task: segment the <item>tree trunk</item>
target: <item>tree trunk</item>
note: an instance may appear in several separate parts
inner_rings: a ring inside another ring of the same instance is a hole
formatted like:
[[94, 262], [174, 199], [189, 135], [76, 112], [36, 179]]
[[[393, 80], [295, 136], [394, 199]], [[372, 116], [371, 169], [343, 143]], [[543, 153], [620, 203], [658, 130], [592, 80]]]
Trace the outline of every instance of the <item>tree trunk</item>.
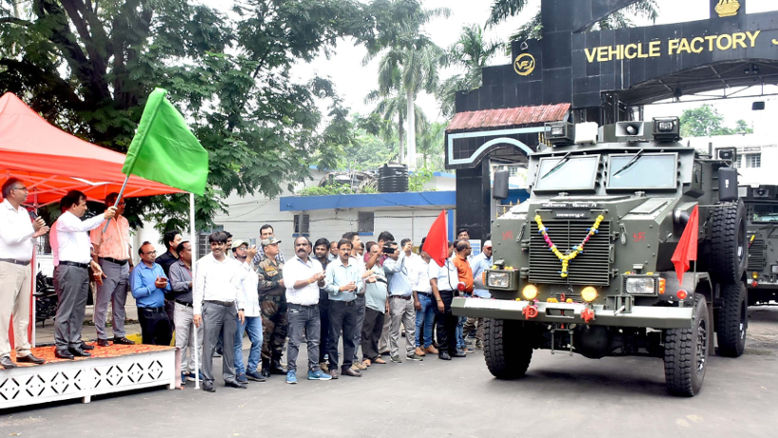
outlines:
[[415, 103], [413, 94], [407, 91], [406, 95], [407, 111], [406, 110], [408, 125], [406, 134], [407, 136], [407, 162], [409, 170], [416, 170], [416, 140], [415, 136], [416, 132], [415, 123]]
[[405, 161], [404, 148], [404, 142], [403, 133], [404, 135], [403, 128], [404, 122], [401, 112], [398, 115], [398, 130], [399, 152], [399, 162], [402, 163]]

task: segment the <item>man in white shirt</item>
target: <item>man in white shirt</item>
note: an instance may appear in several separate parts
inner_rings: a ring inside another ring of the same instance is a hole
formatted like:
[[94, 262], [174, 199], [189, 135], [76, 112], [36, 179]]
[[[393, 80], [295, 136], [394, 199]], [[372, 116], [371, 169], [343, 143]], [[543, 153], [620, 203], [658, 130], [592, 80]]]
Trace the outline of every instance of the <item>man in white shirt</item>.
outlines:
[[[265, 377], [261, 376], [258, 370], [263, 340], [261, 312], [258, 294], [258, 276], [253, 266], [253, 259], [257, 251], [255, 246], [249, 247], [248, 243], [240, 239], [235, 239], [232, 244], [233, 259], [239, 262], [244, 274], [242, 282], [242, 289], [244, 306], [244, 322], [236, 321], [235, 343], [234, 348], [236, 374], [238, 382], [245, 384], [250, 380], [260, 382], [266, 381]], [[244, 333], [247, 333], [251, 344], [247, 364], [244, 364], [242, 348]]]
[[459, 281], [457, 269], [451, 257], [453, 250], [453, 242], [449, 242], [449, 257], [441, 267], [434, 261], [429, 263], [429, 276], [432, 293], [436, 303], [437, 327], [437, 332], [439, 352], [439, 358], [443, 360], [451, 360], [452, 356], [457, 357], [465, 357], [456, 347], [456, 327], [458, 319], [451, 311], [451, 305], [456, 292]]
[[197, 261], [193, 295], [193, 318], [195, 326], [199, 328], [202, 323], [204, 335], [202, 357], [203, 391], [216, 392], [213, 385], [212, 358], [217, 343], [220, 337], [223, 343], [222, 369], [225, 386], [236, 388], [245, 389], [246, 385], [236, 381], [234, 362], [234, 345], [237, 322], [243, 323], [245, 303], [243, 302], [242, 281], [245, 274], [238, 261], [226, 256], [226, 244], [228, 239], [226, 233], [220, 231], [210, 234], [208, 238], [212, 252]]
[[13, 312], [13, 327], [17, 361], [41, 364], [46, 361], [31, 354], [28, 334], [31, 294], [31, 274], [29, 266], [33, 250], [33, 239], [45, 234], [49, 229], [41, 218], [31, 221], [27, 211], [22, 205], [29, 191], [19, 179], [11, 177], [2, 186], [3, 201], [0, 205], [0, 364], [5, 370], [16, 367], [10, 356], [11, 349], [8, 333], [9, 321]]
[[89, 286], [89, 274], [88, 267], [92, 267], [98, 282], [102, 281], [102, 269], [91, 257], [91, 243], [87, 232], [100, 226], [103, 221], [115, 217], [116, 207], [108, 207], [102, 215], [98, 215], [86, 220], [81, 220], [87, 210], [86, 197], [82, 192], [73, 190], [63, 197], [60, 204], [62, 213], [53, 226], [56, 236], [52, 249], [55, 254], [55, 286], [58, 297], [58, 305], [55, 320], [55, 356], [59, 358], [74, 359], [74, 356], [90, 356], [90, 353], [84, 350], [94, 348], [82, 342], [81, 335]]
[[295, 257], [284, 265], [283, 274], [283, 282], [286, 288], [286, 295], [289, 330], [289, 338], [287, 354], [287, 383], [292, 384], [297, 383], [296, 369], [296, 361], [301, 343], [305, 339], [307, 344], [308, 354], [308, 372], [307, 379], [312, 380], [329, 380], [333, 377], [322, 371], [318, 362], [319, 356], [321, 323], [318, 306], [319, 298], [319, 288], [325, 286], [324, 280], [325, 276], [320, 262], [309, 256], [310, 248], [310, 243], [306, 237], [300, 236], [295, 239], [294, 244]]

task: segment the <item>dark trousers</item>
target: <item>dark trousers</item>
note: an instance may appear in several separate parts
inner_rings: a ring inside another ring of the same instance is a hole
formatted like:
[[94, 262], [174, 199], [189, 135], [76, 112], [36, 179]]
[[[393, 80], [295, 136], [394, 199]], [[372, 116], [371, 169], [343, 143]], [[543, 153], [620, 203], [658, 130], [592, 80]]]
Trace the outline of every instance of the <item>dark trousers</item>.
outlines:
[[287, 313], [289, 339], [287, 351], [287, 370], [297, 371], [296, 361], [299, 351], [299, 347], [302, 342], [306, 342], [308, 355], [308, 369], [311, 371], [316, 371], [320, 368], [317, 360], [319, 356], [319, 335], [321, 330], [320, 323], [319, 310], [317, 305], [306, 306], [289, 303], [287, 305], [288, 310]]
[[451, 306], [454, 294], [453, 291], [439, 291], [444, 305], [444, 312], [439, 312], [436, 301], [435, 306], [437, 332], [438, 348], [440, 352], [447, 351], [451, 354], [456, 353], [456, 328], [458, 321], [458, 317], [452, 314]]
[[141, 326], [142, 336], [142, 343], [150, 345], [170, 345], [172, 337], [171, 334], [171, 324], [164, 307], [152, 308], [142, 308], [138, 307], [138, 319]]
[[385, 315], [381, 312], [379, 312], [370, 308], [366, 308], [361, 333], [361, 343], [363, 358], [373, 360], [379, 356], [378, 348], [378, 344], [381, 334]]
[[213, 302], [204, 301], [202, 307], [202, 323], [204, 335], [202, 353], [202, 367], [203, 381], [211, 383], [215, 380], [212, 371], [213, 356], [218, 338], [223, 338], [223, 345], [222, 368], [224, 381], [235, 381], [234, 350], [235, 333], [237, 328], [237, 311], [234, 304], [224, 305]]
[[[81, 332], [84, 320], [85, 309], [89, 291], [89, 271], [85, 268], [61, 264], [54, 270], [55, 287], [57, 294], [58, 302], [55, 320], [55, 339], [56, 349], [65, 350], [81, 346]], [[7, 330], [7, 327], [2, 327], [1, 330]]]
[[327, 291], [323, 289], [320, 289], [319, 305], [320, 323], [321, 328], [320, 331], [320, 337], [319, 362], [322, 363], [328, 361], [328, 356], [327, 352], [329, 335], [329, 300]]
[[349, 368], [353, 362], [355, 347], [355, 332], [357, 321], [357, 309], [355, 300], [347, 302], [341, 301], [331, 300], [329, 308], [330, 326], [329, 332], [328, 349], [330, 369], [338, 370], [338, 344], [342, 332], [343, 342], [343, 368]]

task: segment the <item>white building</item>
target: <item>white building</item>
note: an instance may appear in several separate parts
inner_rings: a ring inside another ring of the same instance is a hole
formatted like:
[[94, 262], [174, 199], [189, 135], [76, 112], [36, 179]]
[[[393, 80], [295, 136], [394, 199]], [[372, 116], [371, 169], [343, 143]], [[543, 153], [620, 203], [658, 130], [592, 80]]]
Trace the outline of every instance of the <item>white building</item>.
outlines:
[[697, 149], [703, 152], [711, 152], [715, 158], [719, 149], [735, 147], [737, 151], [737, 160], [734, 166], [738, 168], [739, 177], [738, 181], [739, 185], [778, 185], [778, 143], [773, 135], [747, 134], [745, 135], [730, 135], [706, 137], [696, 137], [684, 139], [684, 143], [688, 142]]

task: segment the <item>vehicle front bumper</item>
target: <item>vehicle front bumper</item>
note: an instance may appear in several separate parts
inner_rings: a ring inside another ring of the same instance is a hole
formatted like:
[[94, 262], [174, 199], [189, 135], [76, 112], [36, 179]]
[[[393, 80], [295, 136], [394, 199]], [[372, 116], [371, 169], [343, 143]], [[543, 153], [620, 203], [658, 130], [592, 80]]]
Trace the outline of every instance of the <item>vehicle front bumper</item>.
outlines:
[[[588, 307], [580, 303], [548, 303], [542, 302], [534, 303], [538, 311], [537, 316], [529, 319], [525, 318], [523, 310], [532, 303], [524, 301], [455, 297], [452, 304], [452, 310], [454, 314], [459, 316], [480, 317], [550, 323], [586, 324], [580, 313]], [[606, 309], [601, 305], [593, 305], [594, 319], [587, 324], [605, 326], [634, 327], [641, 327], [661, 329], [678, 328], [691, 328], [693, 324], [693, 307], [689, 306], [685, 307], [633, 306], [630, 312], [618, 312], [614, 310]]]

